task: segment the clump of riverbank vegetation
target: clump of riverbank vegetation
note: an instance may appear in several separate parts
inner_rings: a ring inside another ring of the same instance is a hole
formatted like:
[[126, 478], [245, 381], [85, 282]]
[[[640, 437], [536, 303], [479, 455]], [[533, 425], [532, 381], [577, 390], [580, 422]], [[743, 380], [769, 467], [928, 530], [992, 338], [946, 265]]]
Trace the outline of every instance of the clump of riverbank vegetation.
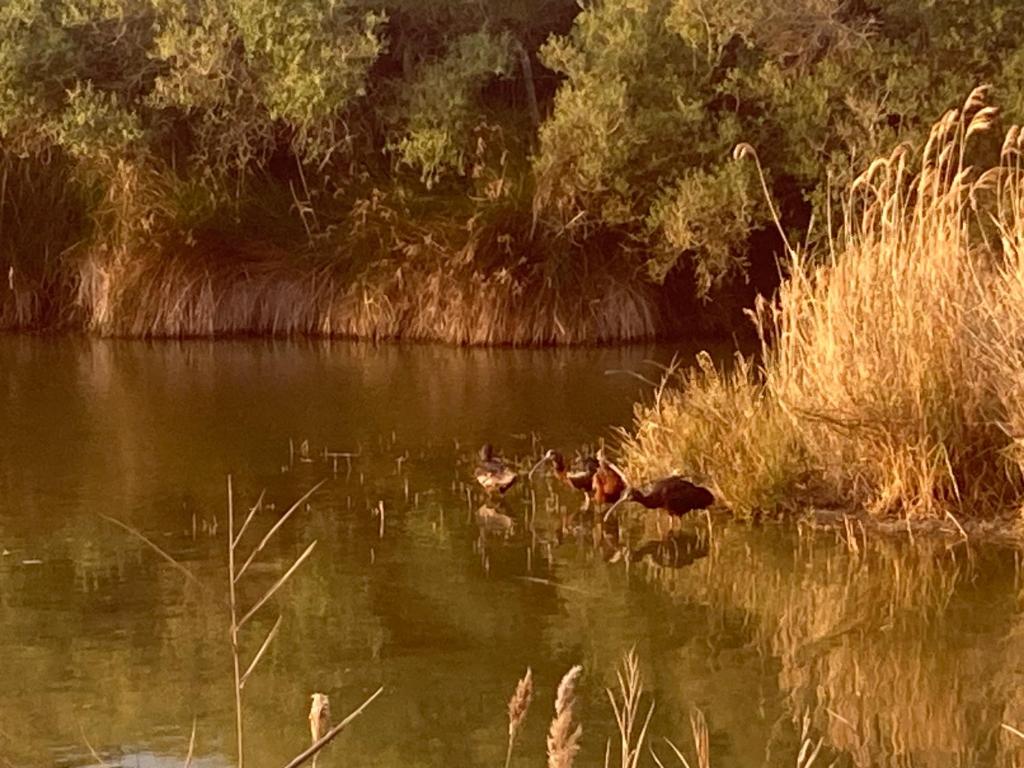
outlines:
[[463, 343], [554, 343], [636, 339], [685, 332], [732, 329], [742, 308], [777, 281], [774, 254], [783, 252], [752, 168], [729, 162], [730, 149], [741, 139], [758, 147], [784, 221], [796, 229], [843, 212], [828, 203], [827, 186], [850, 180], [851, 169], [898, 140], [924, 143], [929, 122], [979, 80], [996, 84], [1013, 119], [1024, 118], [1019, 86], [1024, 76], [1024, 10], [1005, 0], [935, 2], [900, 0], [877, 7], [856, 0], [738, 3], [734, 0], [604, 0], [580, 7], [574, 0], [521, 0], [501, 4], [399, 0], [304, 0], [286, 7], [261, 0], [60, 0], [56, 3], [8, 2], [0, 8], [0, 327], [76, 327], [104, 334], [166, 336], [252, 332], [431, 338]]
[[[626, 452], [638, 473], [649, 474], [679, 467], [713, 479], [718, 495], [741, 512], [812, 503], [855, 504], [875, 513], [899, 512], [913, 516], [979, 516], [1020, 511], [1024, 486], [1022, 395], [1024, 391], [1024, 160], [1024, 133], [1012, 126], [1000, 144], [991, 133], [998, 116], [984, 89], [976, 89], [961, 110], [948, 111], [919, 150], [903, 145], [872, 162], [842, 193], [843, 225], [827, 243], [812, 249], [790, 249], [786, 277], [775, 300], [760, 300], [753, 319], [762, 340], [760, 368], [745, 359], [726, 374], [706, 362], [637, 411], [636, 429], [626, 440]], [[750, 146], [740, 146], [737, 156], [753, 155]]]

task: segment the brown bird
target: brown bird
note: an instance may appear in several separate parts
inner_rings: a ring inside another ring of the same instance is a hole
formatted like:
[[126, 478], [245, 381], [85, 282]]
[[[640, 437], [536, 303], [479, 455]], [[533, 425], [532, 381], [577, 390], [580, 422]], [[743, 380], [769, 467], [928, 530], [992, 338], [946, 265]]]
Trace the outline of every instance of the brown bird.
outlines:
[[623, 472], [616, 466], [608, 460], [602, 448], [597, 453], [598, 467], [592, 478], [592, 485], [593, 501], [601, 506], [609, 502], [614, 505], [618, 502], [628, 485]]
[[474, 471], [474, 477], [489, 495], [495, 492], [502, 494], [515, 484], [518, 478], [516, 471], [505, 459], [495, 456], [491, 444], [487, 442], [481, 449], [479, 455], [479, 461]]
[[681, 517], [694, 510], [707, 508], [714, 503], [714, 497], [710, 490], [675, 475], [656, 480], [642, 488], [629, 488], [618, 503], [614, 504], [606, 514], [606, 518], [622, 503], [629, 501], [635, 502], [648, 509], [656, 510], [663, 509], [674, 517]]
[[589, 507], [594, 475], [599, 469], [599, 461], [593, 457], [578, 458], [571, 467], [567, 466], [563, 455], [557, 451], [552, 449], [547, 451], [529, 472], [528, 478], [532, 478], [535, 471], [546, 463], [550, 464], [556, 477], [567, 486], [584, 494], [585, 500], [585, 508]]

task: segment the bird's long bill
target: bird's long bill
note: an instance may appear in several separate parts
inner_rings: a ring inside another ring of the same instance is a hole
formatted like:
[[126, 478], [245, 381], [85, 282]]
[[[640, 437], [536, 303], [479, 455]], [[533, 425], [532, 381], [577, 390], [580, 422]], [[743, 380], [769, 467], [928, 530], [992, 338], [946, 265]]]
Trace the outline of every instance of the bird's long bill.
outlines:
[[617, 473], [622, 480], [625, 485], [629, 486], [630, 484], [624, 471], [618, 466], [610, 461], [606, 461], [606, 463], [613, 471]]
[[547, 457], [542, 457], [531, 469], [528, 474], [528, 480], [532, 479], [534, 472], [539, 468], [547, 461]]
[[603, 521], [606, 522], [617, 508], [627, 500], [628, 494], [628, 486], [621, 496], [604, 514]]

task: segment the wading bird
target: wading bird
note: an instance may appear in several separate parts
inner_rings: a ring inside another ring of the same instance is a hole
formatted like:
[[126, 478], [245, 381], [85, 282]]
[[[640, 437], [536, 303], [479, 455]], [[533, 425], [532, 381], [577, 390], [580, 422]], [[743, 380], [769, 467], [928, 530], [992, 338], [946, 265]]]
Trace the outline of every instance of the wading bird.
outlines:
[[502, 494], [517, 482], [518, 476], [514, 468], [505, 459], [494, 456], [493, 448], [490, 443], [486, 443], [481, 449], [479, 455], [479, 461], [474, 471], [474, 477], [488, 494], [495, 493]]
[[532, 478], [535, 471], [546, 463], [550, 464], [556, 477], [572, 489], [582, 492], [585, 498], [584, 508], [589, 508], [593, 486], [593, 478], [600, 466], [598, 460], [593, 457], [578, 458], [571, 467], [567, 466], [563, 456], [560, 452], [552, 449], [547, 451], [529, 472], [528, 478]]
[[624, 473], [618, 467], [608, 460], [602, 447], [597, 454], [598, 467], [592, 478], [592, 487], [593, 501], [599, 505], [610, 503], [614, 506], [620, 501], [623, 493], [628, 487]]
[[611, 507], [605, 515], [606, 519], [622, 503], [629, 501], [635, 502], [648, 509], [667, 511], [672, 517], [681, 517], [694, 510], [704, 509], [714, 504], [714, 497], [710, 490], [675, 475], [656, 480], [642, 488], [629, 487], [620, 500]]

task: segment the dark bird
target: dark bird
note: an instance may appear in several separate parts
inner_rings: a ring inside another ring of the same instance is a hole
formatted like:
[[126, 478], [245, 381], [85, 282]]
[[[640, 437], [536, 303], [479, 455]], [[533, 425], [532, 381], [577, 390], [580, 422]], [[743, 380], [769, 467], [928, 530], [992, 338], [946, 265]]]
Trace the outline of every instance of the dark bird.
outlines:
[[530, 471], [528, 477], [532, 478], [535, 471], [546, 463], [550, 465], [555, 476], [567, 486], [584, 494], [586, 501], [586, 506], [589, 506], [593, 483], [593, 478], [599, 467], [599, 461], [593, 457], [577, 457], [571, 467], [567, 465], [563, 456], [560, 452], [552, 449], [547, 451]]
[[481, 449], [479, 455], [479, 461], [474, 471], [474, 477], [488, 494], [496, 492], [502, 494], [517, 482], [518, 476], [511, 464], [504, 459], [494, 455], [493, 449], [490, 443], [486, 443]]
[[628, 488], [621, 500], [608, 510], [606, 517], [621, 503], [628, 501], [635, 502], [648, 509], [667, 511], [672, 517], [680, 517], [694, 510], [707, 508], [714, 503], [714, 496], [708, 489], [677, 476], [673, 475], [656, 480], [641, 488]]

